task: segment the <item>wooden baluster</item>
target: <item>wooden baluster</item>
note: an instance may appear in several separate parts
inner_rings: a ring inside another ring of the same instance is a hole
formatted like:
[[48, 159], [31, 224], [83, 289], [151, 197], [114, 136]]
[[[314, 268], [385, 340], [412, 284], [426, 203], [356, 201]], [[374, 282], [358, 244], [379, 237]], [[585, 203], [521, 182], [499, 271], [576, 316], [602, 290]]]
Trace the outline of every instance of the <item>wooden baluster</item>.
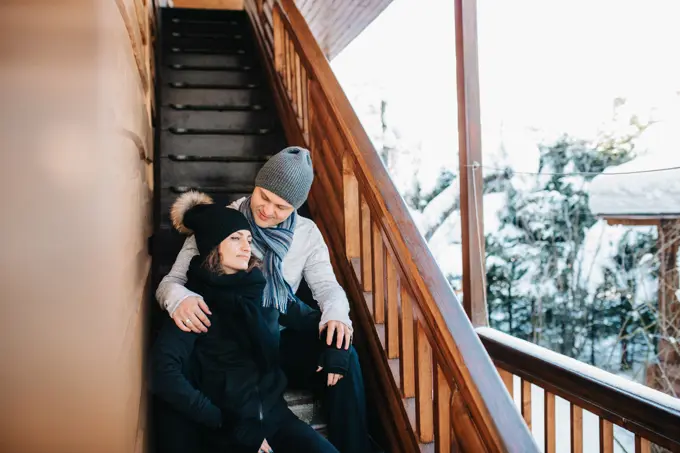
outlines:
[[284, 61], [282, 77], [282, 82], [285, 89], [287, 82], [288, 62], [288, 37], [287, 35], [288, 31], [284, 26], [283, 33], [283, 49]]
[[288, 74], [290, 65], [289, 63], [288, 40], [288, 32], [284, 26], [283, 33], [283, 50], [284, 60], [282, 78], [282, 82], [285, 89], [288, 90], [287, 84], [288, 78]]
[[400, 373], [401, 389], [404, 397], [415, 397], [415, 351], [413, 304], [413, 299], [406, 284], [402, 283], [401, 288], [400, 347]]
[[514, 381], [513, 383], [514, 378], [512, 373], [501, 368], [497, 368], [497, 369], [502, 380], [511, 397], [512, 398], [514, 394]]
[[531, 382], [522, 379], [521, 394], [521, 412], [524, 419], [530, 431], [532, 427], [531, 406]]
[[570, 402], [571, 408], [571, 428], [570, 432], [571, 436], [571, 453], [583, 453], [583, 409]]
[[650, 441], [637, 435], [635, 435], [635, 453], [651, 453], [651, 445]]
[[289, 58], [289, 69], [288, 74], [287, 85], [288, 95], [291, 103], [294, 103], [293, 93], [294, 91], [293, 87], [294, 69], [294, 52], [292, 39], [289, 33], [288, 35], [287, 46]]
[[298, 69], [298, 56], [295, 50], [294, 42], [291, 38], [290, 44], [291, 52], [291, 85], [290, 89], [291, 93], [291, 104], [295, 113], [296, 119], [299, 123], [299, 117], [300, 113], [299, 109], [300, 107], [297, 101], [297, 91]]
[[298, 122], [302, 130], [303, 128], [303, 117], [302, 86], [302, 78], [301, 63], [299, 54], [296, 51], [296, 85], [295, 90], [296, 94], [295, 98], [296, 110], [298, 118]]
[[351, 159], [347, 153], [343, 157], [343, 177], [344, 199], [345, 228], [346, 256], [350, 261], [355, 258], [359, 258], [361, 254], [360, 241], [360, 206], [358, 182], [355, 176]]
[[272, 13], [273, 15], [273, 29], [274, 41], [273, 45], [274, 49], [274, 64], [276, 73], [281, 77], [283, 72], [284, 58], [284, 50], [283, 25], [281, 21], [280, 12], [278, 8], [275, 8]]
[[437, 365], [437, 382], [435, 388], [436, 419], [435, 428], [435, 447], [437, 453], [450, 453], [452, 448], [451, 399], [452, 393], [448, 381], [447, 381], [441, 368]]
[[306, 137], [308, 137], [310, 130], [310, 121], [309, 114], [310, 116], [309, 99], [309, 88], [310, 80], [306, 68], [303, 67], [304, 78], [303, 87], [303, 117], [304, 121], [303, 130]]
[[614, 446], [613, 433], [613, 424], [610, 422], [602, 418], [599, 419], [600, 429], [600, 453], [613, 453]]
[[362, 287], [364, 292], [371, 292], [373, 287], [372, 274], [372, 241], [371, 220], [370, 209], [365, 199], [362, 194], [361, 199], [361, 256], [362, 278]]
[[398, 309], [399, 287], [399, 279], [393, 255], [388, 252], [386, 261], [387, 271], [387, 309], [386, 332], [386, 344], [387, 354], [389, 359], [394, 359], [399, 357], [399, 320]]
[[434, 438], [433, 415], [433, 365], [432, 350], [422, 325], [416, 319], [415, 323], [416, 335], [417, 366], [416, 381], [416, 415], [419, 438], [421, 442], [427, 443], [432, 442]]
[[372, 255], [373, 259], [373, 302], [374, 306], [373, 310], [374, 318], [374, 322], [382, 325], [385, 321], [385, 290], [384, 259], [385, 251], [380, 228], [374, 220], [373, 224], [373, 251]]
[[544, 453], [556, 453], [556, 435], [555, 412], [555, 395], [545, 390], [544, 397], [544, 412], [545, 446]]

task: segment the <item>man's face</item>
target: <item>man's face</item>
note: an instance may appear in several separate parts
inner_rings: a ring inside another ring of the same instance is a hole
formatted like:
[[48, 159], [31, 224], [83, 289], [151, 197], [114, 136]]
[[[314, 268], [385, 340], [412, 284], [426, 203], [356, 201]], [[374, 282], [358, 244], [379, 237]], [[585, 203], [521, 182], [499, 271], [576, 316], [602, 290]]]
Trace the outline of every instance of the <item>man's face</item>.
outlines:
[[294, 212], [294, 207], [289, 203], [273, 193], [260, 187], [256, 187], [252, 195], [250, 207], [256, 224], [261, 228], [270, 228], [276, 226], [288, 218]]

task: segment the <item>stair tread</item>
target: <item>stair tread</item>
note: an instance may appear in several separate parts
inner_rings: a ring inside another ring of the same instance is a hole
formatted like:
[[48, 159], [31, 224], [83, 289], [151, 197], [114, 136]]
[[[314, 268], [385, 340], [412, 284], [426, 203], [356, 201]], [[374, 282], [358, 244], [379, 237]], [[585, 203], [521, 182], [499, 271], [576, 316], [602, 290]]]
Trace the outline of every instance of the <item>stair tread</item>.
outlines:
[[183, 154], [197, 156], [233, 156], [237, 157], [271, 155], [281, 149], [285, 144], [285, 139], [279, 132], [267, 135], [181, 135], [173, 134], [168, 131], [161, 131], [161, 156], [168, 156], [172, 154]]
[[247, 66], [255, 69], [260, 68], [252, 58], [237, 54], [205, 54], [173, 52], [166, 56], [164, 63], [170, 66], [177, 64], [189, 66]]
[[181, 84], [181, 89], [187, 86], [196, 85], [203, 86], [207, 85], [214, 86], [226, 86], [244, 88], [257, 87], [262, 86], [262, 78], [259, 74], [249, 70], [200, 69], [182, 69], [164, 68], [162, 78], [165, 84]]
[[271, 111], [257, 110], [224, 110], [220, 111], [202, 110], [197, 111], [183, 110], [178, 110], [164, 107], [162, 114], [161, 128], [165, 129], [173, 127], [177, 129], [202, 129], [237, 130], [250, 131], [254, 130], [267, 129], [272, 130], [275, 126], [276, 121]]
[[206, 88], [189, 88], [175, 89], [169, 86], [165, 85], [162, 90], [161, 97], [164, 104], [205, 105], [215, 104], [230, 105], [240, 105], [257, 104], [265, 106], [272, 106], [268, 91], [264, 90], [244, 89], [237, 89], [225, 90]]

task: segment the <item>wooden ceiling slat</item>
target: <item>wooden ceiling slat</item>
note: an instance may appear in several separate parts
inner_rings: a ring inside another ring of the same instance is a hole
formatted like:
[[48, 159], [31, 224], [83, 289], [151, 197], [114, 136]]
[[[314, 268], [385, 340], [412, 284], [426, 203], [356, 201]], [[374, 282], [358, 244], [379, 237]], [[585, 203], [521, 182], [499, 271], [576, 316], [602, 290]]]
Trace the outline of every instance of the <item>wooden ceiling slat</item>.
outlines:
[[324, 27], [320, 35], [314, 35], [320, 43], [324, 43], [328, 48], [332, 45], [340, 32], [346, 27], [351, 24], [351, 20], [356, 17], [360, 17], [362, 9], [366, 7], [366, 2], [363, 0], [354, 0], [343, 3], [343, 8], [339, 8], [338, 11], [339, 12], [329, 26]]
[[365, 12], [361, 15], [354, 17], [361, 20], [350, 21], [343, 32], [338, 29], [337, 34], [333, 38], [332, 46], [329, 46], [329, 54], [335, 56], [351, 42], [355, 38], [390, 4], [392, 0], [375, 0], [371, 2], [371, 9]]
[[329, 59], [333, 58], [343, 49], [385, 9], [392, 0], [296, 0], [296, 5], [309, 25], [311, 31]]

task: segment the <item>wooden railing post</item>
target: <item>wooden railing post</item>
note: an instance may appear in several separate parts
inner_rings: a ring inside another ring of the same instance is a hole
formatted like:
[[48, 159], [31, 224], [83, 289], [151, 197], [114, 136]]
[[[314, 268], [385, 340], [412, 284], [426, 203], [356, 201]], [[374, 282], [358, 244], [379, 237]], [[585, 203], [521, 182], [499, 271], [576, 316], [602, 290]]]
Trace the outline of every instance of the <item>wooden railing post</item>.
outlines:
[[461, 222], [463, 261], [463, 306], [474, 326], [488, 325], [485, 291], [485, 255], [482, 202], [482, 177], [480, 165], [482, 161], [479, 79], [478, 68], [476, 0], [455, 0], [456, 50], [458, 118], [460, 192]]

